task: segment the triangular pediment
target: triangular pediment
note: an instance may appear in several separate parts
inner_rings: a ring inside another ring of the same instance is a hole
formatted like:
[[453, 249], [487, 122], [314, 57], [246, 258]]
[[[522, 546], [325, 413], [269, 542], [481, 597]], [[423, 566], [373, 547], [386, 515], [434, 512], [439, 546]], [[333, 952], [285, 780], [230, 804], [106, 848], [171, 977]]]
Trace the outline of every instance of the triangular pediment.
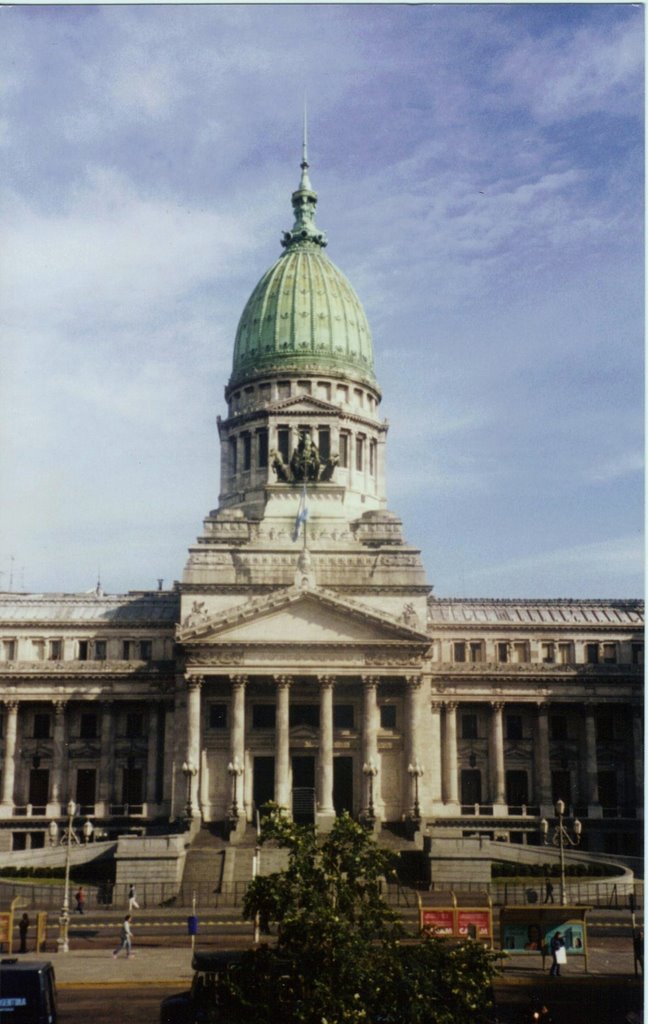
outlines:
[[320, 398], [305, 394], [301, 394], [272, 403], [267, 408], [273, 412], [280, 412], [300, 414], [317, 413], [327, 412], [340, 416], [340, 411], [339, 406]]
[[352, 644], [407, 642], [418, 644], [429, 642], [425, 635], [372, 609], [319, 589], [305, 590], [292, 587], [272, 595], [251, 600], [216, 616], [205, 618], [199, 623], [188, 621], [178, 629], [177, 640], [184, 644], [283, 644], [287, 643]]

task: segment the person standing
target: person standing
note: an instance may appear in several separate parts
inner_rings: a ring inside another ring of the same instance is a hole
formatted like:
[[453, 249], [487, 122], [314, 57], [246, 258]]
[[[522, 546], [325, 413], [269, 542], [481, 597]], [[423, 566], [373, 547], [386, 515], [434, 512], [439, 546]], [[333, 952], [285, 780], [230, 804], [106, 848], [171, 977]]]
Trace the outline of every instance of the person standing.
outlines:
[[76, 912], [77, 912], [83, 915], [86, 898], [85, 892], [82, 886], [80, 886], [75, 895], [76, 905]]
[[128, 895], [128, 908], [130, 912], [134, 909], [139, 909], [139, 904], [136, 897], [136, 892], [134, 884], [131, 884], [129, 888]]
[[30, 925], [30, 920], [28, 914], [24, 912], [19, 922], [19, 926], [20, 946], [19, 953], [27, 953], [27, 949], [26, 945], [28, 929]]
[[545, 896], [544, 903], [554, 903], [554, 889], [553, 884], [547, 876], [545, 882]]
[[112, 953], [113, 958], [117, 958], [118, 954], [122, 949], [126, 949], [126, 957], [129, 958], [134, 955], [132, 952], [132, 943], [133, 935], [130, 923], [132, 915], [128, 914], [124, 918], [120, 932], [120, 944]]
[[560, 976], [560, 966], [566, 962], [566, 949], [564, 940], [560, 931], [556, 931], [551, 940], [550, 947], [552, 955], [552, 965], [550, 971], [550, 976]]

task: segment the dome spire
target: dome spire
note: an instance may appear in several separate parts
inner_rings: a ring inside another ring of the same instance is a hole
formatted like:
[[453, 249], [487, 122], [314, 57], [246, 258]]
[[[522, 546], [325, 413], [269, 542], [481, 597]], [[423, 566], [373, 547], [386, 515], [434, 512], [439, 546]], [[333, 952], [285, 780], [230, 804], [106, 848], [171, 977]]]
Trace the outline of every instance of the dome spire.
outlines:
[[304, 110], [301, 173], [298, 189], [292, 193], [292, 204], [295, 216], [295, 221], [290, 232], [284, 232], [281, 243], [284, 248], [290, 249], [296, 246], [309, 247], [325, 247], [327, 243], [325, 234], [318, 229], [315, 223], [315, 212], [317, 204], [317, 194], [314, 190], [310, 181], [307, 148], [307, 110], [305, 101]]

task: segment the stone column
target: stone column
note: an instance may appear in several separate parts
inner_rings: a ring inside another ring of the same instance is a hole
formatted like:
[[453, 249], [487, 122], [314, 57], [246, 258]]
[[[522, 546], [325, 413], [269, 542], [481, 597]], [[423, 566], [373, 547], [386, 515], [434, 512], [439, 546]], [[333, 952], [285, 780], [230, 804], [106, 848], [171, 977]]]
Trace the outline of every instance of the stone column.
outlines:
[[490, 758], [492, 774], [492, 785], [491, 796], [494, 807], [494, 813], [507, 813], [506, 803], [505, 782], [504, 746], [503, 725], [503, 702], [491, 702], [492, 716], [491, 714], [490, 745], [491, 749]]
[[644, 772], [643, 741], [643, 718], [641, 708], [632, 707], [632, 734], [633, 752], [634, 804], [637, 816], [640, 820], [644, 815], [643, 801], [644, 797]]
[[113, 766], [115, 739], [115, 720], [113, 715], [111, 702], [107, 701], [101, 703], [100, 752], [98, 790], [98, 798], [99, 806], [95, 812], [99, 815], [108, 815], [110, 804], [114, 801], [113, 780]]
[[76, 800], [76, 793], [64, 792], [66, 781], [65, 774], [65, 721], [66, 701], [59, 700], [53, 702], [54, 710], [52, 769], [50, 788], [50, 796], [46, 812], [48, 816], [54, 817], [60, 815], [70, 799]]
[[444, 744], [444, 802], [457, 807], [459, 803], [458, 790], [458, 762], [457, 739], [457, 702], [446, 702], [444, 723], [445, 727]]
[[[411, 778], [407, 769], [410, 765], [423, 768], [421, 761], [421, 744], [420, 740], [421, 716], [422, 676], [416, 675], [406, 677], [405, 702], [406, 731], [405, 740], [405, 778], [407, 789], [407, 796], [404, 807], [405, 813], [414, 813], [414, 806], [417, 801], [420, 809], [421, 803], [422, 775], [415, 781]], [[418, 801], [415, 799], [418, 792]]]
[[15, 759], [17, 740], [17, 727], [19, 702], [10, 700], [4, 702], [5, 712], [5, 737], [2, 782], [2, 795], [0, 813], [2, 817], [12, 817], [14, 808]]
[[377, 740], [378, 732], [378, 716], [377, 691], [380, 677], [364, 676], [362, 680], [363, 686], [362, 735], [363, 783], [363, 796], [362, 805], [366, 814], [369, 815], [369, 789], [372, 788], [374, 818], [378, 820], [380, 816], [378, 808], [380, 788], [379, 777], [377, 773], [370, 775], [364, 773], [364, 766], [371, 766], [379, 771], [378, 744]]
[[[236, 675], [230, 677], [232, 692], [230, 740], [230, 759], [232, 764], [238, 765], [241, 769], [245, 769], [245, 696], [248, 679], [247, 675]], [[233, 781], [229, 781], [232, 788], [232, 801], [236, 796], [236, 801], [239, 811], [243, 812], [240, 816], [244, 821], [246, 817], [244, 802], [242, 798], [241, 776], [233, 776]]]
[[317, 798], [317, 823], [319, 828], [327, 829], [331, 827], [335, 818], [335, 813], [333, 801], [333, 759], [334, 749], [333, 726], [333, 699], [335, 679], [333, 676], [319, 676], [318, 680], [320, 691], [320, 736], [318, 793]]
[[432, 721], [431, 726], [431, 748], [430, 753], [431, 757], [429, 790], [433, 803], [438, 804], [442, 802], [442, 751], [441, 718], [442, 703], [434, 700], [431, 704]]
[[292, 677], [282, 675], [275, 678], [277, 694], [276, 709], [275, 747], [275, 802], [286, 809], [290, 814], [292, 804], [291, 793], [290, 755], [289, 742], [289, 708], [290, 688], [293, 681]]
[[548, 714], [550, 706], [544, 702], [539, 702], [537, 706], [535, 755], [535, 800], [540, 804], [540, 813], [545, 817], [552, 816], [554, 812], [553, 807], [551, 781]]
[[156, 802], [157, 780], [157, 759], [158, 737], [158, 704], [151, 701], [149, 705], [148, 718], [147, 759], [146, 771], [147, 775], [145, 783], [145, 800], [150, 809], [146, 813], [151, 813], [151, 809]]
[[[190, 778], [189, 783], [190, 800], [192, 809], [192, 817], [199, 817], [199, 781], [201, 726], [201, 689], [204, 681], [202, 677], [186, 677], [187, 693], [187, 738], [186, 761], [197, 770]], [[186, 791], [187, 781], [183, 779]]]
[[584, 731], [585, 739], [585, 764], [586, 786], [586, 796], [588, 807], [588, 818], [602, 817], [602, 810], [599, 799], [598, 780], [598, 763], [597, 756], [595, 710], [594, 706], [588, 702], [585, 711]]

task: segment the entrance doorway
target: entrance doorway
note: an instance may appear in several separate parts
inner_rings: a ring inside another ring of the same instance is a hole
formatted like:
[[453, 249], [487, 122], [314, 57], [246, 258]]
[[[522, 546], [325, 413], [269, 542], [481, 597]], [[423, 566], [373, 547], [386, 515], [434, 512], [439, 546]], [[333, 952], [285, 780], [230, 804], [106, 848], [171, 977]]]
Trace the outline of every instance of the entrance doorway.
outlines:
[[477, 769], [465, 769], [461, 771], [461, 804], [468, 806], [477, 804], [481, 804], [481, 771]]
[[261, 812], [264, 805], [274, 800], [275, 770], [275, 759], [271, 756], [255, 756], [253, 764], [253, 799], [255, 810]]
[[49, 794], [49, 769], [30, 769], [29, 786], [29, 797], [28, 802], [35, 808], [42, 808], [43, 812], [48, 802]]
[[313, 824], [315, 819], [315, 758], [311, 756], [292, 756], [293, 787], [292, 794], [292, 810], [293, 820], [299, 824]]
[[141, 768], [125, 768], [123, 772], [122, 797], [122, 803], [130, 808], [131, 812], [141, 813], [133, 809], [141, 807], [143, 796], [143, 772]]
[[76, 801], [80, 806], [80, 814], [95, 814], [96, 769], [77, 769]]
[[345, 756], [333, 758], [333, 800], [336, 816], [340, 816], [346, 811], [353, 815], [353, 758]]

